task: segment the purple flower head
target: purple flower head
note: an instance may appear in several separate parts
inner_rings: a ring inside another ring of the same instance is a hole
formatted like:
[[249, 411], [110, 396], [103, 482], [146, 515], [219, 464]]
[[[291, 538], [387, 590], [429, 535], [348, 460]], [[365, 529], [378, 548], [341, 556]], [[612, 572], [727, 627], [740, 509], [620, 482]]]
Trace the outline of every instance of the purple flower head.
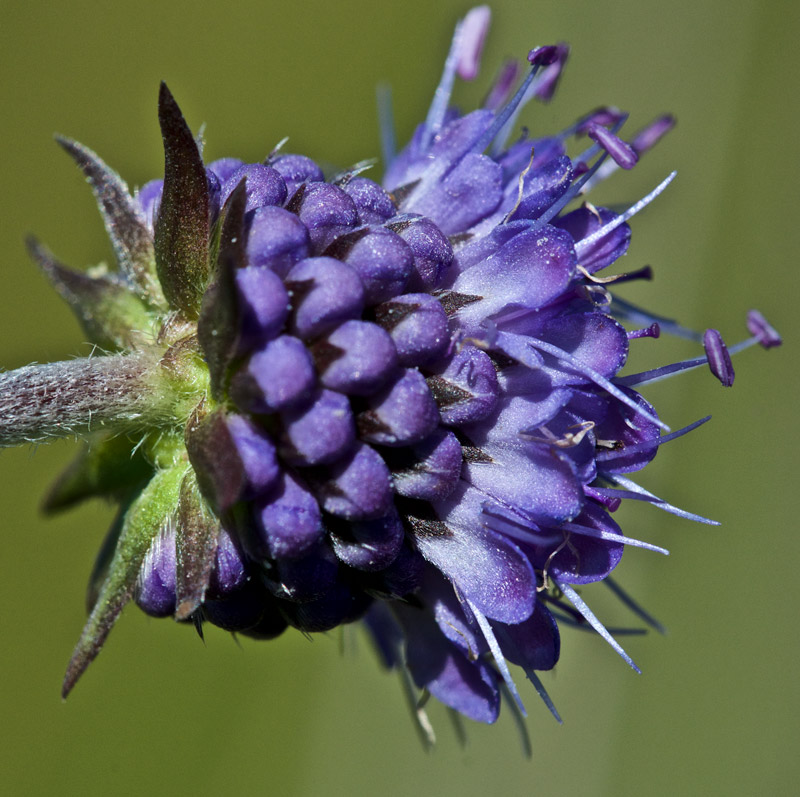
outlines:
[[[730, 355], [750, 345], [777, 346], [781, 337], [757, 310], [748, 315], [749, 339], [728, 348], [717, 329], [698, 334], [619, 298], [615, 284], [651, 276], [649, 268], [620, 269], [632, 235], [629, 221], [668, 187], [674, 173], [624, 212], [594, 206], [584, 199], [591, 187], [620, 168], [630, 169], [675, 122], [662, 116], [626, 143], [626, 113], [601, 107], [547, 138], [516, 137], [518, 115], [530, 99], [551, 99], [569, 53], [565, 44], [532, 48], [523, 67], [505, 64], [483, 107], [462, 115], [449, 102], [457, 78], [475, 79], [490, 16], [481, 6], [459, 23], [431, 109], [402, 152], [386, 151], [383, 183], [362, 174], [364, 163], [328, 181], [319, 166], [305, 155], [274, 153], [262, 163], [225, 158], [206, 165], [174, 98], [163, 84], [158, 100], [166, 173], [134, 194], [92, 151], [63, 139], [97, 195], [120, 266], [113, 278], [72, 272], [34, 243], [31, 254], [76, 311], [89, 337], [110, 354], [63, 365], [81, 390], [65, 391], [60, 424], [41, 433], [80, 433], [88, 409], [93, 435], [78, 468], [87, 494], [118, 498], [123, 509], [96, 568], [91, 615], [68, 669], [65, 695], [94, 658], [125, 603], [132, 599], [146, 612], [268, 639], [290, 626], [308, 634], [363, 619], [388, 667], [406, 669], [413, 683], [460, 713], [484, 723], [496, 720], [503, 693], [525, 713], [507, 662], [520, 666], [557, 717], [536, 672], [557, 665], [562, 626], [579, 625], [595, 630], [632, 668], [636, 666], [575, 588], [610, 579], [628, 545], [666, 554], [666, 550], [626, 534], [612, 515], [624, 500], [637, 500], [697, 522], [714, 522], [672, 506], [633, 480], [664, 444], [701, 424], [672, 432], [638, 390], [641, 385], [705, 364], [726, 387], [735, 379]], [[631, 344], [651, 347], [660, 333], [680, 335], [703, 347], [695, 358], [623, 376]], [[13, 390], [63, 377], [54, 365], [2, 375], [1, 390]], [[56, 508], [73, 500], [61, 481], [48, 504]], [[34, 419], [13, 440], [35, 439]]]

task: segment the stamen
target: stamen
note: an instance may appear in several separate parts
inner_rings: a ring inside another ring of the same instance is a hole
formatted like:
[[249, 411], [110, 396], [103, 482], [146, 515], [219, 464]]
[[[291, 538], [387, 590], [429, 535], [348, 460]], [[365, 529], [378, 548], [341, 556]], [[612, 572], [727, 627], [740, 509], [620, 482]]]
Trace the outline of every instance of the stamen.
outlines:
[[603, 488], [606, 494], [616, 495], [623, 498], [646, 501], [663, 510], [682, 518], [714, 526], [720, 526], [719, 522], [688, 512], [666, 502], [656, 496], [629, 479], [618, 474], [599, 472], [598, 475], [608, 482], [627, 488], [629, 492]]
[[518, 691], [509, 671], [507, 664], [489, 623], [487, 619], [473, 603], [463, 596], [460, 596], [469, 607], [473, 613], [484, 636], [500, 673], [510, 693], [523, 716], [527, 717], [527, 713], [522, 702]]
[[611, 451], [599, 451], [596, 455], [597, 461], [606, 461], [615, 459], [620, 453], [624, 456], [649, 450], [655, 446], [659, 446], [678, 438], [690, 432], [704, 424], [710, 420], [712, 416], [708, 415], [684, 427], [669, 434], [661, 436], [658, 441], [649, 441], [635, 444]]
[[558, 712], [552, 700], [546, 690], [543, 684], [536, 674], [534, 670], [530, 668], [523, 668], [527, 677], [533, 685], [537, 693], [553, 716], [560, 725], [564, 723]]
[[645, 610], [624, 590], [619, 585], [616, 581], [609, 576], [605, 576], [604, 583], [625, 606], [652, 628], [662, 634], [666, 635], [667, 631], [665, 627], [656, 619]]
[[[580, 178], [574, 181], [571, 187], [566, 191], [564, 195], [536, 220], [534, 227], [541, 227], [548, 223], [562, 211], [575, 197], [579, 195], [584, 187], [601, 166], [608, 156], [608, 152], [603, 152], [593, 165], [584, 171], [580, 168], [576, 168], [573, 172], [573, 176], [579, 173], [581, 174]], [[579, 161], [575, 166], [580, 167]]]
[[669, 551], [662, 547], [622, 535], [572, 523], [565, 523], [560, 527], [575, 533], [603, 540], [618, 542], [635, 547], [639, 547], [648, 550], [664, 554], [669, 556]]
[[418, 733], [423, 749], [430, 750], [435, 746], [436, 740], [435, 732], [428, 716], [424, 709], [424, 699], [418, 697], [410, 672], [405, 664], [401, 664], [398, 668], [402, 689], [414, 726]]
[[749, 310], [747, 317], [747, 328], [757, 341], [764, 348], [770, 348], [780, 346], [782, 342], [782, 338], [775, 328], [771, 326], [764, 316], [757, 310]]
[[[581, 265], [577, 265], [577, 270], [586, 279], [593, 283], [602, 285], [614, 283], [620, 283], [640, 279], [652, 279], [652, 270], [650, 266], [646, 266], [634, 272], [625, 273], [603, 277], [599, 277], [591, 273]], [[593, 212], [594, 206], [586, 202], [586, 208]]]
[[601, 635], [607, 642], [635, 672], [641, 674], [641, 671], [629, 656], [598, 619], [592, 612], [587, 605], [572, 587], [565, 583], [557, 582], [559, 588], [597, 633]]
[[627, 333], [628, 341], [643, 338], [649, 338], [658, 339], [660, 336], [660, 328], [659, 323], [655, 322], [647, 328], [629, 331]]
[[[548, 602], [559, 607], [560, 612], [548, 607], [554, 617], [559, 623], [579, 631], [592, 634], [597, 633], [595, 629], [587, 625], [583, 617], [572, 608], [565, 605], [558, 601], [553, 601], [548, 597]], [[616, 626], [609, 626], [605, 628], [609, 633], [615, 636], [641, 636], [647, 634], [647, 629]], [[568, 610], [574, 614], [564, 614], [561, 612], [567, 612]], [[578, 620], [573, 615], [577, 616]]]
[[551, 585], [548, 572], [551, 564], [554, 559], [565, 547], [569, 547], [570, 551], [579, 559], [579, 555], [569, 540], [570, 534], [563, 534], [563, 538], [560, 543], [550, 554], [544, 564], [542, 570], [542, 584], [541, 588], [537, 587], [537, 592], [548, 591], [551, 589]]
[[421, 151], [427, 150], [432, 140], [439, 132], [443, 125], [452, 92], [457, 70], [460, 60], [460, 54], [463, 32], [464, 20], [457, 23], [451, 44], [439, 83], [434, 93], [434, 97], [425, 120], [420, 146]]
[[507, 354], [520, 362], [535, 368], [539, 367], [535, 360], [532, 366], [529, 353], [531, 348], [540, 350], [553, 356], [563, 363], [572, 367], [592, 381], [635, 412], [668, 432], [670, 428], [657, 417], [646, 410], [607, 379], [587, 365], [566, 352], [553, 345], [537, 339], [505, 332], [497, 332], [497, 340]]
[[478, 75], [481, 55], [491, 19], [490, 7], [484, 5], [471, 9], [464, 18], [461, 28], [461, 40], [458, 61], [456, 69], [458, 76], [464, 80], [471, 81]]
[[618, 318], [636, 324], [649, 324], [657, 321], [661, 330], [671, 335], [696, 342], [702, 342], [702, 334], [682, 326], [672, 319], [664, 317], [638, 307], [614, 295], [612, 307], [612, 314]]
[[633, 205], [626, 211], [587, 237], [577, 242], [575, 248], [579, 258], [581, 254], [586, 248], [612, 231], [642, 210], [659, 195], [660, 195], [676, 176], [678, 172], [674, 171], [651, 192]]
[[269, 154], [265, 162], [268, 164], [273, 159], [278, 155], [283, 148], [289, 141], [289, 137], [285, 136], [277, 143]]
[[[631, 375], [615, 378], [615, 384], [631, 387], [652, 383], [668, 378], [677, 373], [695, 369], [708, 364], [713, 374], [726, 386], [732, 385], [735, 376], [730, 357], [761, 342], [757, 337], [748, 338], [732, 346], [728, 349], [717, 330], [710, 329], [704, 333], [702, 340], [707, 356], [690, 359]], [[678, 330], [672, 330], [677, 336], [694, 338], [695, 333], [674, 325]], [[620, 305], [628, 305], [614, 296], [614, 305], [618, 310]], [[623, 312], [622, 317], [636, 315], [643, 317], [639, 310], [634, 313]], [[659, 323], [663, 328], [664, 322], [673, 325], [668, 319], [662, 319]]]
[[[639, 157], [654, 146], [675, 124], [675, 119], [671, 116], [662, 116], [652, 122], [638, 133], [629, 144]], [[616, 172], [619, 167], [616, 163], [610, 161], [605, 163], [585, 189], [586, 193], [595, 186]], [[605, 125], [603, 121], [599, 123]]]
[[[595, 142], [572, 160], [576, 163], [583, 162], [587, 163], [596, 155], [600, 152], [604, 152], [609, 153], [599, 143]], [[613, 117], [613, 124], [609, 123], [607, 131], [616, 135], [625, 123], [629, 116], [627, 112], [618, 111], [616, 116]], [[581, 125], [582, 132], [587, 133], [596, 123], [592, 118], [587, 118]], [[609, 169], [615, 169], [619, 167], [613, 162], [607, 162], [603, 168], [598, 171], [598, 164], [595, 164], [595, 171], [599, 174], [604, 173]], [[583, 189], [581, 193], [587, 193], [589, 189], [600, 179], [594, 174], [591, 180]], [[601, 123], [599, 126], [605, 128], [607, 126]]]
[[583, 287], [588, 299], [597, 307], [607, 308], [610, 307], [612, 300], [611, 294], [604, 288], [600, 285], [584, 285]]
[[[536, 689], [537, 693], [556, 720], [561, 724], [563, 724], [562, 720], [556, 709], [554, 704], [548, 693], [533, 669], [523, 666], [524, 672]], [[514, 641], [504, 626], [497, 627], [497, 633], [506, 647], [518, 652], [518, 648]], [[510, 703], [512, 709], [516, 707], [514, 703]], [[517, 658], [522, 658], [518, 654]]]
[[563, 437], [559, 438], [543, 426], [539, 428], [546, 435], [542, 437], [523, 432], [518, 433], [520, 438], [560, 448], [566, 448], [573, 447], [581, 443], [587, 433], [595, 427], [595, 423], [588, 420], [567, 428], [576, 428], [581, 430], [575, 433], [566, 432]]
[[649, 264], [643, 267], [634, 271], [617, 275], [613, 282], [617, 283], [621, 283], [639, 280], [647, 280], [649, 281], [653, 279], [653, 269]]
[[[516, 110], [524, 105], [524, 101], [534, 78], [549, 56], [547, 51], [556, 49], [555, 46], [538, 48], [529, 54], [529, 60], [533, 66], [511, 99], [495, 117], [490, 126], [473, 147], [473, 152], [483, 152], [501, 132], [511, 120]], [[499, 154], [493, 150], [493, 155]], [[533, 55], [540, 52], [542, 55]]]
[[734, 385], [735, 373], [727, 347], [719, 331], [715, 329], [707, 329], [704, 334], [703, 343], [710, 370], [726, 388]]

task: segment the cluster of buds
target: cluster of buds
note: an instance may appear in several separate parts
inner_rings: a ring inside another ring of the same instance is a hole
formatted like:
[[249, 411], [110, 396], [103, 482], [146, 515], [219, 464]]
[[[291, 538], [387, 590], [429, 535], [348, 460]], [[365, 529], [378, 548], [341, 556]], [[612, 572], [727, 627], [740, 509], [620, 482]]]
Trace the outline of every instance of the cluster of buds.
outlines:
[[[290, 627], [317, 633], [363, 618], [386, 665], [409, 673], [414, 684], [471, 719], [494, 722], [503, 689], [523, 708], [506, 662], [521, 666], [554, 712], [536, 671], [552, 669], [559, 657], [559, 625], [589, 624], [633, 667], [633, 662], [591, 611], [575, 587], [610, 578], [627, 545], [664, 550], [623, 534], [612, 514], [629, 497], [698, 521], [631, 481], [663, 444], [702, 423], [671, 433], [635, 387], [705, 363], [725, 386], [734, 382], [730, 354], [717, 330], [695, 334], [617, 298], [610, 287], [650, 276], [649, 267], [609, 277], [598, 275], [627, 253], [631, 233], [628, 220], [662, 192], [674, 174], [624, 213], [573, 202], [618, 168], [629, 169], [674, 123], [660, 117], [628, 142], [618, 135], [627, 116], [612, 107], [595, 110], [558, 135], [505, 143], [526, 100], [551, 98], [568, 55], [564, 44], [533, 49], [521, 81], [516, 63], [505, 65], [481, 108], [463, 116], [448, 104], [455, 77], [475, 77], [489, 11], [479, 7], [459, 24], [430, 113], [398, 155], [387, 146], [383, 185], [363, 176], [364, 165], [327, 178], [312, 159], [276, 149], [258, 164], [227, 158], [208, 163], [169, 90], [161, 85], [158, 110], [165, 151], [165, 175], [134, 192], [88, 148], [59, 138], [93, 188], [113, 244], [119, 270], [72, 271], [32, 240], [31, 255], [76, 313], [96, 351], [92, 357], [0, 374], [0, 441], [6, 445], [76, 435], [86, 439], [81, 456], [52, 489], [45, 506], [55, 511], [92, 496], [112, 498], [121, 506], [91, 575], [88, 620], [63, 682], [65, 696], [97, 654], [125, 604], [133, 599], [146, 613], [269, 640]], [[620, 377], [631, 341], [657, 337], [662, 330], [694, 338], [706, 349], [697, 359]], [[776, 346], [781, 340], [760, 314], [751, 311], [749, 345]], [[588, 141], [583, 153], [566, 155], [572, 139]]]

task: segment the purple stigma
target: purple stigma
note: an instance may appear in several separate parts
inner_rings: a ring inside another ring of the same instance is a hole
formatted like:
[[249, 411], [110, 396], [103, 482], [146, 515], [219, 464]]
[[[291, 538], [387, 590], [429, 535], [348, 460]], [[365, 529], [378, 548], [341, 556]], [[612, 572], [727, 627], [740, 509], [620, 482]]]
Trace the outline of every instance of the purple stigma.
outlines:
[[587, 133], [591, 139], [604, 149], [619, 166], [627, 170], [632, 168], [638, 160], [638, 156], [635, 150], [626, 142], [595, 121], [591, 121], [587, 127]]
[[782, 339], [780, 335], [758, 310], [749, 310], [747, 317], [747, 325], [748, 329], [762, 347], [767, 349], [781, 345]]
[[733, 386], [735, 374], [731, 359], [726, 345], [719, 331], [715, 329], [707, 329], [703, 336], [703, 343], [711, 372], [719, 379], [723, 386], [728, 387]]

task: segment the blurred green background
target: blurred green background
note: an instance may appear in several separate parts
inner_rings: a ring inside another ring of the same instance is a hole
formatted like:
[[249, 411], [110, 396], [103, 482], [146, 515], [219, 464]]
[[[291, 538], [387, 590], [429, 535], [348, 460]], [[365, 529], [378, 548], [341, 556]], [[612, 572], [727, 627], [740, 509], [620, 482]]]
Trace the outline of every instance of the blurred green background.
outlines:
[[[783, 331], [788, 345], [774, 352], [748, 351], [737, 359], [737, 386], [726, 392], [704, 371], [652, 387], [646, 394], [675, 429], [711, 411], [715, 421], [662, 451], [641, 482], [674, 502], [722, 521], [720, 529], [694, 525], [641, 505], [624, 509], [625, 531], [672, 549], [669, 559], [633, 549], [618, 570], [619, 580], [668, 626], [670, 635], [627, 638], [626, 645], [645, 673], [636, 677], [598, 638], [566, 632], [559, 670], [544, 679], [566, 722], [559, 728], [523, 681], [534, 755], [525, 761], [511, 717], [505, 711], [496, 727], [470, 726], [467, 748], [459, 748], [444, 710], [431, 709], [441, 743], [427, 756], [418, 745], [395, 678], [381, 672], [360, 633], [305, 638], [295, 632], [269, 643], [240, 642], [209, 628], [205, 645], [189, 630], [127, 610], [104, 651], [65, 705], [58, 699], [62, 672], [82, 626], [85, 582], [111, 511], [96, 504], [48, 521], [38, 515], [40, 496], [75, 448], [68, 442], [0, 455], [0, 495], [4, 532], [0, 585], [0, 781], [7, 794], [454, 794], [789, 794], [800, 779], [798, 655], [797, 394], [798, 123], [800, 7], [795, 2], [626, 0], [614, 3], [498, 1], [479, 85], [459, 88], [465, 107], [480, 98], [499, 59], [560, 39], [573, 44], [572, 58], [554, 104], [531, 106], [523, 116], [535, 135], [555, 131], [597, 104], [612, 103], [631, 111], [631, 130], [668, 109], [678, 115], [679, 127], [631, 173], [618, 175], [593, 195], [596, 202], [635, 201], [676, 167], [679, 179], [634, 224], [634, 242], [624, 268], [653, 263], [656, 282], [628, 287], [624, 295], [696, 327], [717, 326], [731, 342], [743, 334], [745, 310], [756, 305]], [[27, 3], [0, 1], [0, 153], [4, 311], [0, 325], [0, 365], [7, 368], [88, 353], [75, 322], [23, 253], [22, 236], [33, 230], [65, 261], [79, 266], [111, 257], [88, 187], [50, 137], [56, 130], [91, 146], [134, 186], [158, 175], [162, 163], [155, 109], [158, 80], [167, 80], [194, 129], [207, 122], [207, 157], [261, 158], [286, 134], [290, 149], [342, 166], [379, 154], [373, 90], [380, 80], [392, 84], [401, 141], [425, 112], [462, 2], [232, 2]], [[690, 346], [663, 340], [641, 342], [637, 362], [653, 365], [697, 353]], [[599, 586], [584, 594], [610, 624], [629, 620]]]

